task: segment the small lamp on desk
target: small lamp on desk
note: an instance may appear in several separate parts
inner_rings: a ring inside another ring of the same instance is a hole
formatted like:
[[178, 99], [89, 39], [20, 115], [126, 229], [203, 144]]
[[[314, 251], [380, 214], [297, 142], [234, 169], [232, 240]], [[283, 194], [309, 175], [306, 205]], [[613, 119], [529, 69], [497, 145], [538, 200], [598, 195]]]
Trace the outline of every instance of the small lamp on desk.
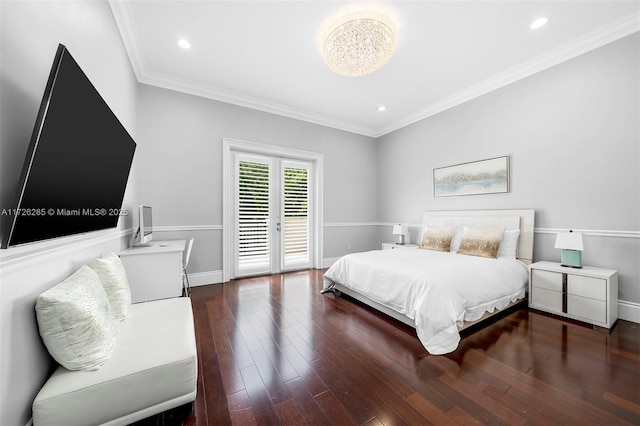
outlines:
[[407, 230], [407, 226], [400, 224], [394, 225], [392, 233], [396, 236], [395, 243], [399, 245], [404, 245], [405, 241], [404, 236]]
[[576, 268], [582, 268], [581, 259], [581, 252], [583, 249], [583, 242], [582, 233], [573, 232], [573, 230], [569, 230], [569, 232], [558, 233], [556, 238], [555, 247], [556, 248], [562, 249], [561, 256], [561, 265], [564, 266]]

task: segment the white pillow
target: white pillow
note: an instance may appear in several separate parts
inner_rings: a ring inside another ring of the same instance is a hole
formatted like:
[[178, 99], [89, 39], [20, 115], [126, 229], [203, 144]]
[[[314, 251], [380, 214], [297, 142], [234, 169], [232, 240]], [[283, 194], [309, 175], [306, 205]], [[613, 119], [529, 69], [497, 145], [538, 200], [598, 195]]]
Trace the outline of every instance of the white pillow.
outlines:
[[451, 241], [450, 252], [454, 252], [454, 253], [458, 251], [463, 234], [463, 227], [459, 226], [460, 227], [456, 227], [456, 228]]
[[40, 334], [49, 352], [58, 363], [70, 370], [96, 370], [109, 358], [113, 350], [117, 334], [118, 323], [113, 316], [107, 296], [98, 277], [94, 271], [85, 265], [68, 278], [57, 285], [38, 296], [36, 304], [36, 314]]
[[505, 230], [503, 234], [499, 250], [497, 256], [499, 258], [516, 258], [517, 256], [518, 241], [520, 233], [519, 229], [515, 230]]
[[131, 301], [131, 294], [126, 272], [120, 258], [115, 253], [111, 253], [105, 257], [94, 260], [89, 267], [95, 271], [99, 278], [110, 302], [114, 317], [120, 321], [124, 320], [129, 312]]

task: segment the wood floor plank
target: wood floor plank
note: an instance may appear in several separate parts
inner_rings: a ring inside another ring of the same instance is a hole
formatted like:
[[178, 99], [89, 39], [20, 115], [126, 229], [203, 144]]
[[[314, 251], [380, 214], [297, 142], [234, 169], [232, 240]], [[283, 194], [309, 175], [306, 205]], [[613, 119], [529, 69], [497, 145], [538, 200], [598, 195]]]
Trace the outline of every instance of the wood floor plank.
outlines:
[[[255, 419], [253, 412], [250, 408], [245, 410], [235, 411], [231, 412], [231, 424], [238, 426], [257, 426], [258, 424]], [[216, 425], [221, 424], [225, 424], [223, 423], [211, 423]]]
[[343, 405], [357, 422], [361, 424], [375, 417], [372, 410], [376, 405], [371, 402], [367, 393], [358, 388], [354, 385], [345, 371], [339, 370], [335, 370], [325, 363], [323, 359], [319, 359], [310, 364], [317, 374]]
[[340, 425], [349, 426], [358, 424], [345, 407], [335, 396], [330, 390], [315, 395], [315, 399], [324, 412], [330, 423], [334, 425]]
[[220, 377], [220, 368], [215, 354], [205, 356], [202, 360], [203, 369], [202, 372], [202, 379], [205, 389], [205, 399], [207, 415], [206, 417], [208, 422], [223, 423], [227, 423], [230, 419], [227, 407], [225, 391], [223, 384], [218, 378]]
[[450, 418], [442, 411], [428, 400], [418, 393], [416, 392], [406, 397], [407, 402], [420, 413], [428, 424], [439, 425], [447, 425], [451, 423]]
[[292, 398], [300, 409], [302, 416], [307, 424], [318, 425], [326, 425], [331, 423], [324, 412], [311, 393], [310, 393], [301, 379], [298, 378], [285, 383], [292, 396]]
[[310, 393], [314, 396], [326, 391], [328, 389], [325, 383], [320, 378], [310, 365], [302, 356], [293, 345], [292, 345], [281, 348], [281, 352], [290, 363], [296, 371], [299, 377], [302, 379]]
[[211, 329], [213, 338], [213, 343], [208, 343], [203, 347], [208, 348], [213, 347], [217, 348], [218, 360], [220, 367], [220, 377], [227, 394], [231, 394], [241, 390], [245, 389], [244, 382], [240, 373], [240, 369], [236, 361], [233, 350], [223, 323], [214, 320], [211, 325]]
[[241, 372], [251, 404], [254, 418], [259, 419], [260, 423], [275, 424], [279, 424], [279, 418], [277, 412], [265, 385], [256, 367], [250, 366], [241, 370]]
[[269, 337], [261, 340], [261, 343], [265, 353], [283, 381], [286, 382], [295, 378], [299, 377], [299, 375], [283, 353], [280, 347]]
[[526, 423], [526, 419], [510, 409], [508, 406], [503, 405], [500, 400], [495, 400], [486, 394], [480, 389], [472, 384], [466, 382], [458, 377], [446, 373], [439, 378], [450, 387], [460, 393], [466, 396], [474, 402], [490, 412], [503, 422], [510, 425], [521, 425]]
[[229, 411], [239, 411], [246, 410], [251, 408], [251, 403], [247, 394], [246, 390], [242, 390], [235, 393], [227, 395], [227, 407]]
[[284, 425], [303, 425], [307, 424], [303, 416], [297, 406], [294, 400], [290, 399], [288, 400], [276, 405], [276, 409], [278, 413], [280, 421]]
[[594, 330], [582, 323], [519, 307], [488, 322], [464, 331], [458, 349], [448, 355], [432, 356], [423, 348], [412, 329], [349, 298], [320, 293], [324, 270], [311, 270], [241, 279], [218, 285], [194, 287], [192, 296], [198, 355], [198, 379], [196, 399], [192, 405], [171, 410], [136, 424], [165, 426], [248, 425], [276, 424], [371, 425], [529, 424], [640, 425], [640, 325], [620, 319], [609, 334]]
[[262, 349], [258, 351], [252, 352], [256, 367], [262, 379], [264, 385], [271, 398], [272, 402], [276, 405], [291, 398], [291, 396], [284, 382], [275, 368], [265, 351]]

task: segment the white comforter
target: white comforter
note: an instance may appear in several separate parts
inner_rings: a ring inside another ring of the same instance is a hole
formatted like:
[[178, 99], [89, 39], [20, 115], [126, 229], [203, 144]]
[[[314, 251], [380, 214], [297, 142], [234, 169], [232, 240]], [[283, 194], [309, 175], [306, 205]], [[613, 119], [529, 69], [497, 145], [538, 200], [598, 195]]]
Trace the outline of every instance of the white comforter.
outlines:
[[485, 311], [492, 312], [496, 309], [503, 309], [511, 302], [524, 297], [528, 278], [528, 270], [525, 264], [515, 259], [493, 259], [420, 249], [403, 249], [399, 250], [382, 250], [350, 254], [339, 259], [325, 274], [323, 291], [329, 290], [335, 283], [339, 283], [383, 305], [407, 316], [415, 321], [417, 334], [424, 347], [432, 354], [443, 354], [455, 351], [461, 338], [457, 326], [462, 325], [463, 320], [470, 321], [479, 319]]

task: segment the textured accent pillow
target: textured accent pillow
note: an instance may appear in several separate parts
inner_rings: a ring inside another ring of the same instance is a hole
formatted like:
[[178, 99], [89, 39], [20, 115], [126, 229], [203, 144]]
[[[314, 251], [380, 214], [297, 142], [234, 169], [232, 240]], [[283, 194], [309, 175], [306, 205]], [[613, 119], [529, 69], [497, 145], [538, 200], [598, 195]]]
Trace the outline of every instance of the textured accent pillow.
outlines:
[[516, 230], [505, 230], [502, 239], [499, 250], [497, 256], [499, 258], [516, 258], [517, 256], [518, 241], [520, 233], [520, 229]]
[[85, 265], [68, 278], [57, 285], [38, 296], [36, 304], [36, 314], [40, 334], [49, 352], [58, 363], [70, 370], [96, 370], [109, 358], [113, 350], [117, 334], [118, 324], [112, 314], [108, 298], [97, 275], [92, 269]]
[[455, 231], [455, 227], [424, 226], [420, 248], [425, 249], [450, 252], [451, 241]]
[[124, 320], [129, 312], [131, 301], [131, 294], [129, 285], [125, 270], [121, 260], [115, 253], [111, 253], [105, 257], [94, 260], [89, 267], [95, 271], [98, 276], [111, 305], [112, 312], [115, 318], [120, 321]]
[[460, 247], [457, 252], [458, 254], [462, 254], [492, 258], [496, 258], [505, 228], [475, 228], [465, 226], [463, 229], [463, 235], [460, 243]]

